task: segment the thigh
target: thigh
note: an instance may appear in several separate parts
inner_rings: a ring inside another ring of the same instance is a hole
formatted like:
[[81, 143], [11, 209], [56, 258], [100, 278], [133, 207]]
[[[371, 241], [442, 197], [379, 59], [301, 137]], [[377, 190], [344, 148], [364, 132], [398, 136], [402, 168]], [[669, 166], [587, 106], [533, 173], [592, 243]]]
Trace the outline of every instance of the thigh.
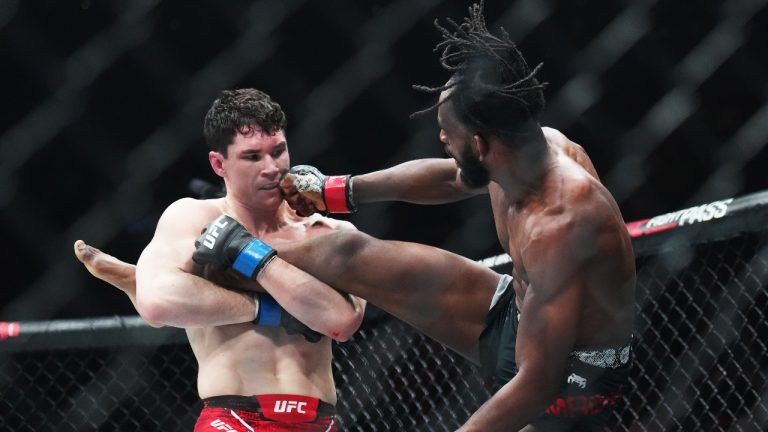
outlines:
[[358, 232], [351, 231], [328, 234], [278, 248], [281, 257], [339, 290], [361, 297], [413, 326], [427, 335], [474, 361], [477, 361], [477, 342], [485, 324], [485, 318], [500, 275], [492, 270], [464, 257], [438, 248], [416, 243], [380, 240]]

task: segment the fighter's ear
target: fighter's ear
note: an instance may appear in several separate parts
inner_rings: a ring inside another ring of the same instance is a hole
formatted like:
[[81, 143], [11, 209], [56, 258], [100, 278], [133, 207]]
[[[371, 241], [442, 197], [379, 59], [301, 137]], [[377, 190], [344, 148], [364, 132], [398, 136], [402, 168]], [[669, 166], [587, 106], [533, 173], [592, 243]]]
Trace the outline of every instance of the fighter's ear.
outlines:
[[483, 136], [477, 133], [473, 136], [472, 143], [475, 153], [480, 161], [482, 161], [487, 157], [489, 150], [490, 152], [490, 147], [488, 142]]
[[210, 151], [208, 155], [210, 164], [213, 170], [218, 176], [223, 177], [225, 176], [226, 171], [223, 166], [224, 157], [220, 152]]

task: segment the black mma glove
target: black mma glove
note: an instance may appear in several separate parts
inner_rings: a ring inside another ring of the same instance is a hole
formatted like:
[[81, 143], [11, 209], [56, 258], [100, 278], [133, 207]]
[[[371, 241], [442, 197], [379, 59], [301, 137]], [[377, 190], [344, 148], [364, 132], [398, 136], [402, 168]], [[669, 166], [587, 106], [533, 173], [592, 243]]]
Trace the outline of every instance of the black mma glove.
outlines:
[[253, 236], [236, 220], [226, 215], [222, 215], [206, 225], [200, 235], [195, 242], [196, 249], [192, 257], [193, 261], [202, 265], [210, 265], [218, 270], [225, 270], [231, 268], [242, 275], [250, 279], [255, 279], [258, 275], [272, 259], [276, 257], [277, 252], [269, 246]]
[[259, 306], [256, 317], [253, 322], [253, 324], [271, 327], [283, 327], [287, 334], [301, 334], [309, 342], [316, 343], [322, 338], [322, 334], [311, 329], [286, 311], [268, 294], [258, 294], [259, 302]]
[[[350, 175], [340, 176], [324, 176], [317, 168], [307, 165], [299, 165], [291, 168], [281, 184], [284, 195], [292, 196], [297, 195], [312, 204], [318, 211], [330, 213], [352, 213], [357, 210], [353, 200]], [[288, 199], [289, 205], [298, 200]]]

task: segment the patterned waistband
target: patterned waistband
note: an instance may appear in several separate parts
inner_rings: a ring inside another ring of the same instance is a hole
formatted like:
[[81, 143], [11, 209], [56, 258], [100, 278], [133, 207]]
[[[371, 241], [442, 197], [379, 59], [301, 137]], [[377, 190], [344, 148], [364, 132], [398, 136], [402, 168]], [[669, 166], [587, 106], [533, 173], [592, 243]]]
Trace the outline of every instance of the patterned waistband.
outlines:
[[632, 346], [633, 338], [622, 347], [608, 348], [597, 350], [580, 350], [571, 352], [569, 357], [577, 359], [582, 362], [594, 366], [604, 368], [618, 368], [628, 364], [631, 358], [632, 350]]
[[[221, 396], [215, 396], [203, 399], [204, 408], [225, 408], [259, 413], [263, 416], [266, 412], [271, 414], [280, 403], [283, 403], [283, 410], [290, 409], [291, 399], [298, 398], [305, 400], [309, 399], [317, 401], [316, 416], [325, 417], [336, 415], [335, 405], [329, 403], [318, 399], [301, 396], [292, 397], [291, 395], [256, 395], [252, 396], [230, 395], [223, 395]], [[266, 397], [270, 404], [275, 403], [275, 406], [262, 406]], [[262, 398], [262, 404], [258, 401]]]

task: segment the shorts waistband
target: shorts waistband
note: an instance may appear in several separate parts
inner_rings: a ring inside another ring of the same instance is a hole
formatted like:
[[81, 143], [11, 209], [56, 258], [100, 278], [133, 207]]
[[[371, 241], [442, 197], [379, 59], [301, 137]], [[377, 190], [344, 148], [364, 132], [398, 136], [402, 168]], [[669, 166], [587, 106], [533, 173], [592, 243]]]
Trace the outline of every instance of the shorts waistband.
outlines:
[[621, 367], [629, 363], [632, 353], [632, 345], [634, 338], [631, 338], [626, 344], [620, 347], [607, 348], [595, 350], [580, 350], [571, 352], [569, 357], [577, 359], [582, 362], [594, 366], [604, 368], [611, 368], [613, 369]]
[[310, 400], [317, 401], [317, 405], [316, 412], [318, 417], [323, 417], [334, 416], [336, 413], [335, 405], [316, 398], [311, 398], [304, 396], [296, 396], [288, 394], [266, 394], [264, 395], [243, 396], [241, 395], [227, 395], [215, 396], [202, 399], [205, 408], [226, 408], [245, 411], [256, 412], [264, 416], [265, 410], [274, 411], [274, 408], [270, 406], [263, 408], [259, 401], [260, 397], [262, 400], [267, 399], [271, 401], [285, 405], [293, 400], [299, 399], [302, 401]]
[[511, 286], [511, 282], [513, 281], [513, 276], [506, 274], [502, 274], [499, 280], [489, 308], [492, 309], [499, 301], [503, 294], [509, 290], [514, 290]]

